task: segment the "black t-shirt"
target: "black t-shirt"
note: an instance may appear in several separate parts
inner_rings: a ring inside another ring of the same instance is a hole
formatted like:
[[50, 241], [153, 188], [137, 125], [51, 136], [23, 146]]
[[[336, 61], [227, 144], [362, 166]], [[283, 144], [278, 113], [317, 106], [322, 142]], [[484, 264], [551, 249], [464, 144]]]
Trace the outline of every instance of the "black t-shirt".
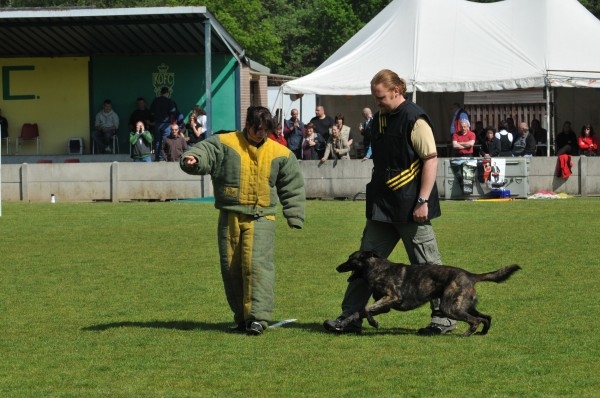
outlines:
[[327, 141], [329, 137], [330, 133], [330, 128], [334, 125], [334, 121], [332, 117], [326, 115], [324, 119], [319, 119], [318, 117], [314, 117], [309, 121], [315, 125], [315, 132], [317, 133]]

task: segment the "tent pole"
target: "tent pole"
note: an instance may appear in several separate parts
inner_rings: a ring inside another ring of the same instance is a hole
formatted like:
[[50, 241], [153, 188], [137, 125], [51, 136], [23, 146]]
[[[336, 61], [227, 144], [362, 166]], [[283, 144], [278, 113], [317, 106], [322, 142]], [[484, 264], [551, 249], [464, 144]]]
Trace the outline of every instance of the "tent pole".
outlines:
[[550, 139], [552, 126], [550, 122], [551, 117], [550, 116], [551, 112], [550, 105], [551, 103], [550, 98], [551, 90], [550, 85], [547, 84], [545, 88], [546, 90], [546, 113], [547, 135], [547, 152], [546, 156], [549, 157], [551, 152], [551, 143]]

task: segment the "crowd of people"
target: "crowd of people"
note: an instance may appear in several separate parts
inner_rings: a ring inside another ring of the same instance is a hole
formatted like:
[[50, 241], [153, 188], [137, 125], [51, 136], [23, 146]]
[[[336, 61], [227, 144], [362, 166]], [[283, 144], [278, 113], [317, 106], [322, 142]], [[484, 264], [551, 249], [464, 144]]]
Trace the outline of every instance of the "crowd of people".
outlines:
[[[453, 104], [454, 112], [450, 128], [452, 139], [452, 156], [459, 157], [470, 157], [479, 156], [488, 158], [493, 157], [511, 157], [534, 156], [538, 153], [538, 145], [540, 144], [547, 149], [547, 130], [543, 129], [538, 119], [532, 119], [530, 126], [525, 122], [521, 122], [517, 125], [512, 117], [501, 120], [497, 128], [490, 126], [484, 127], [481, 121], [476, 122], [474, 130], [471, 130], [471, 125], [468, 114], [457, 104]], [[589, 156], [598, 156], [598, 140], [593, 128], [590, 124], [584, 124], [578, 137], [571, 127], [571, 122], [565, 121], [562, 130], [556, 137], [555, 147], [557, 156], [564, 154], [576, 156], [580, 155]]]
[[[153, 99], [149, 107], [143, 97], [137, 97], [136, 102], [136, 108], [131, 114], [128, 120], [130, 151], [132, 160], [136, 162], [168, 161], [173, 162], [178, 162], [185, 151], [191, 146], [205, 139], [207, 128], [207, 115], [203, 108], [197, 104], [192, 107], [187, 121], [174, 100], [170, 98], [170, 91], [168, 87], [162, 87], [159, 96]], [[111, 99], [105, 99], [101, 110], [96, 114], [92, 139], [94, 147], [93, 153], [113, 153], [114, 149], [112, 145], [113, 139], [117, 134], [119, 126], [119, 116], [112, 108], [112, 103]]]

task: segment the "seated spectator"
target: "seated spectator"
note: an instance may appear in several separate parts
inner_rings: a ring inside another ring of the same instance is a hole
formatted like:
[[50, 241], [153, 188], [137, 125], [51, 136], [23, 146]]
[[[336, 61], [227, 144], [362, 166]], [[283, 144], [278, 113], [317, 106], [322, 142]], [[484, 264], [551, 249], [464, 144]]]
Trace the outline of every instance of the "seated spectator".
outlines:
[[485, 139], [481, 143], [480, 152], [480, 156], [485, 158], [489, 158], [498, 156], [500, 152], [500, 140], [495, 137], [495, 129], [489, 125], [485, 130]]
[[565, 121], [563, 125], [562, 131], [557, 135], [556, 140], [556, 155], [559, 156], [563, 154], [567, 154], [573, 156], [577, 156], [578, 152], [577, 137], [575, 133], [572, 129], [570, 121]]
[[128, 125], [130, 133], [131, 132], [136, 130], [136, 123], [141, 120], [148, 129], [152, 128], [151, 127], [151, 111], [147, 108], [145, 100], [143, 97], [138, 97], [136, 100], [136, 108], [131, 114], [129, 118]]
[[350, 149], [346, 137], [342, 136], [337, 124], [332, 127], [332, 132], [330, 137], [326, 145], [324, 155], [321, 159], [322, 162], [324, 162], [331, 157], [335, 159], [350, 159], [349, 153]]
[[513, 135], [507, 131], [508, 125], [506, 120], [501, 120], [499, 124], [499, 131], [495, 133], [495, 137], [500, 141], [500, 151], [498, 156], [503, 157], [512, 157], [512, 151]]
[[291, 116], [289, 120], [285, 120], [283, 133], [285, 138], [287, 142], [288, 149], [290, 149], [296, 156], [299, 160], [301, 157], [301, 145], [305, 131], [305, 127], [303, 122], [299, 118], [299, 113], [298, 109], [293, 108], [290, 112]]
[[117, 134], [117, 132], [119, 125], [119, 118], [112, 108], [112, 103], [110, 99], [106, 99], [103, 103], [103, 109], [95, 115], [95, 129], [92, 137], [96, 146], [96, 151], [98, 152], [103, 151], [107, 153], [112, 153], [111, 144], [112, 137]]
[[140, 120], [134, 125], [134, 129], [130, 133], [131, 157], [134, 162], [152, 162], [152, 148], [153, 136], [151, 132], [146, 130], [144, 122]]
[[460, 123], [461, 129], [457, 132], [452, 135], [452, 140], [453, 152], [454, 156], [461, 157], [471, 157], [473, 153], [476, 137], [474, 132], [470, 130], [470, 124], [468, 120], [462, 120]]
[[533, 135], [529, 133], [529, 129], [526, 122], [521, 122], [519, 125], [519, 132], [517, 138], [513, 142], [512, 154], [516, 157], [523, 156], [533, 156], [536, 151], [536, 141]]
[[281, 123], [277, 123], [277, 127], [275, 131], [270, 133], [269, 133], [268, 137], [273, 140], [281, 144], [282, 145], [287, 147], [287, 142], [283, 134], [283, 128]]
[[316, 133], [314, 124], [311, 122], [306, 125], [306, 135], [303, 140], [301, 144], [301, 158], [305, 160], [319, 160], [319, 152], [323, 151], [326, 143], [324, 139], [320, 134]]
[[185, 139], [179, 133], [179, 127], [176, 123], [172, 123], [170, 127], [170, 135], [165, 138], [162, 143], [161, 148], [162, 155], [161, 158], [167, 161], [172, 162], [179, 162], [181, 156], [187, 149], [187, 145]]
[[598, 149], [598, 142], [594, 132], [593, 127], [589, 124], [585, 124], [587, 125], [582, 126], [580, 137], [578, 139], [578, 146], [580, 150], [580, 155], [591, 156], [596, 156]]
[[206, 139], [206, 128], [207, 118], [206, 113], [202, 107], [196, 105], [192, 107], [192, 110], [189, 118], [189, 122], [186, 127], [187, 133], [187, 143], [189, 147], [197, 143]]

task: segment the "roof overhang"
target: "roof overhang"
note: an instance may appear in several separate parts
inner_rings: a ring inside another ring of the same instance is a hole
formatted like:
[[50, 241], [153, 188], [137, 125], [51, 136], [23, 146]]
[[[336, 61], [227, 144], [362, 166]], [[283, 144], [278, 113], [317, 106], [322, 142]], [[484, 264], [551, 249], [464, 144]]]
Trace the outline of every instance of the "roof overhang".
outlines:
[[205, 45], [205, 27], [207, 23], [211, 25], [211, 34], [210, 47], [213, 54], [232, 54], [239, 60], [244, 58], [244, 50], [227, 32], [204, 6], [194, 7], [119, 8], [113, 9], [78, 8], [72, 9], [36, 9], [0, 10], [0, 58], [21, 57], [47, 57], [117, 55], [186, 55], [203, 54]]

